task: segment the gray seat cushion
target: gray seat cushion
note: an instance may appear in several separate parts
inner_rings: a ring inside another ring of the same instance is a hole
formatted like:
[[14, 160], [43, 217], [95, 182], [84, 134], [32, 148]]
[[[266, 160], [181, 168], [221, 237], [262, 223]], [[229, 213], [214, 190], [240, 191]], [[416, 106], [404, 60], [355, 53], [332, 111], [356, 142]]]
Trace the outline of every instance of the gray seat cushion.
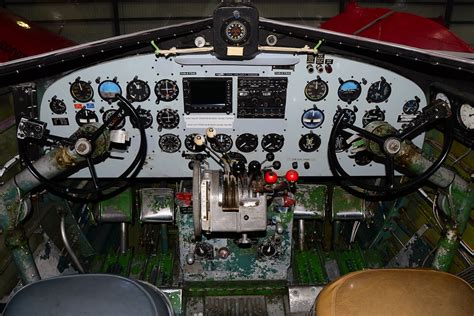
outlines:
[[43, 280], [27, 285], [17, 292], [8, 303], [4, 311], [4, 316], [19, 316], [28, 315], [45, 316], [68, 315], [72, 316], [87, 315], [115, 316], [130, 315], [154, 315], [167, 316], [173, 314], [170, 303], [166, 296], [157, 288], [148, 284], [114, 275], [94, 274], [86, 274], [84, 275], [72, 275]]

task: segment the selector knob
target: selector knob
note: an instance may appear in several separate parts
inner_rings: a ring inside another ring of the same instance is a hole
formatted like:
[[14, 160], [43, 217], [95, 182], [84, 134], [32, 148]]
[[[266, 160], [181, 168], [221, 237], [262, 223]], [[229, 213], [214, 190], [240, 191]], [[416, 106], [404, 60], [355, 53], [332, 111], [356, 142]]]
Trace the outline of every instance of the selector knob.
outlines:
[[273, 184], [277, 182], [278, 180], [278, 175], [273, 171], [267, 171], [265, 174], [264, 179], [265, 177], [265, 182], [268, 184]]
[[234, 163], [233, 162], [232, 168], [232, 172], [233, 170], [234, 175], [240, 175], [244, 174], [246, 169], [245, 167], [245, 163], [242, 161], [238, 161]]
[[279, 161], [274, 161], [272, 165], [275, 170], [279, 170], [281, 167], [281, 162]]
[[261, 170], [261, 165], [259, 161], [254, 160], [249, 163], [248, 170], [249, 174], [253, 174], [255, 175], [259, 174]]
[[275, 155], [272, 153], [270, 152], [266, 154], [266, 160], [270, 162], [274, 160], [275, 159]]
[[276, 251], [275, 247], [271, 244], [265, 244], [267, 245], [263, 245], [261, 249], [261, 253], [265, 256], [270, 257], [274, 255], [275, 255]]

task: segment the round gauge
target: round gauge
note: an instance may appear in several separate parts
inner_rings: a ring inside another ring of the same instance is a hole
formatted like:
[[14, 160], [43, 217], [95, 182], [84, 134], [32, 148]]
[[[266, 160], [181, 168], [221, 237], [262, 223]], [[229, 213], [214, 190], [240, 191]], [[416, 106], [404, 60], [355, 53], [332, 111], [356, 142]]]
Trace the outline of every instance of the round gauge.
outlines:
[[320, 146], [321, 144], [321, 140], [319, 136], [313, 133], [307, 133], [309, 134], [302, 135], [299, 141], [299, 147], [302, 151], [307, 152], [313, 152], [317, 150]]
[[98, 122], [98, 118], [94, 111], [93, 111], [83, 108], [77, 112], [75, 117], [76, 123], [80, 126], [91, 123], [95, 123]]
[[264, 136], [262, 139], [261, 145], [264, 150], [268, 152], [275, 152], [281, 150], [284, 144], [284, 136], [275, 133], [271, 133]]
[[242, 153], [234, 152], [228, 152], [227, 155], [231, 160], [233, 162], [241, 162], [245, 164], [247, 164], [247, 160], [244, 155], [240, 154]]
[[168, 153], [174, 153], [178, 151], [181, 147], [181, 141], [177, 135], [171, 134], [165, 134], [160, 136], [159, 142], [159, 146], [162, 151]]
[[338, 152], [342, 152], [348, 149], [351, 146], [347, 143], [347, 139], [352, 136], [352, 134], [348, 132], [344, 131], [342, 131], [341, 134], [337, 135], [335, 141], [335, 151]]
[[356, 119], [356, 115], [354, 111], [350, 109], [345, 108], [345, 109], [338, 109], [333, 119], [333, 122], [336, 123], [336, 122], [339, 117], [339, 115], [343, 115], [343, 121], [346, 123], [351, 124], [351, 125], [355, 123]]
[[419, 107], [419, 102], [416, 100], [408, 100], [403, 106], [403, 112], [406, 114], [410, 114], [410, 115], [414, 114], [418, 111]]
[[442, 93], [437, 93], [435, 97], [435, 100], [441, 100], [447, 103], [449, 107], [450, 109], [451, 107], [450, 101], [446, 94]]
[[133, 102], [142, 102], [148, 99], [150, 95], [151, 94], [149, 85], [145, 82], [145, 81], [137, 79], [132, 80], [134, 81], [129, 82], [126, 89], [127, 89], [127, 97]]
[[376, 107], [375, 109], [367, 110], [362, 119], [362, 122], [364, 127], [370, 123], [370, 122], [377, 121], [383, 121], [385, 120], [385, 116], [384, 111], [383, 112], [380, 108]]
[[[153, 117], [150, 110], [146, 110], [139, 107], [137, 109], [137, 113], [144, 128], [146, 129], [151, 127], [153, 122]], [[132, 117], [131, 122], [134, 127], [136, 127], [136, 126], [135, 122]]]
[[226, 134], [217, 134], [214, 141], [209, 143], [211, 147], [214, 151], [222, 153], [230, 151], [233, 145], [232, 137]]
[[177, 110], [174, 110], [167, 108], [158, 112], [157, 117], [157, 121], [159, 126], [166, 129], [172, 129], [178, 126], [180, 121], [179, 115]]
[[184, 141], [186, 149], [192, 152], [196, 152], [195, 153], [203, 151], [205, 147], [204, 145], [200, 146], [196, 145], [194, 141], [194, 139], [197, 134], [190, 134], [185, 137], [185, 141]]
[[163, 79], [156, 83], [155, 88], [155, 93], [159, 100], [161, 100], [167, 102], [171, 101], [177, 98], [178, 94], [179, 94], [179, 90], [177, 85], [176, 82], [168, 79]]
[[70, 93], [72, 97], [76, 100], [80, 102], [87, 102], [91, 100], [93, 98], [94, 92], [90, 83], [81, 80], [77, 80], [71, 84], [70, 89]]
[[224, 32], [226, 41], [231, 43], [234, 44], [240, 44], [244, 42], [247, 38], [248, 34], [248, 29], [246, 25], [242, 21], [238, 20], [232, 20], [226, 24]]
[[255, 150], [258, 146], [258, 136], [254, 134], [246, 133], [243, 134], [237, 137], [236, 142], [236, 146], [241, 152], [245, 152], [247, 153]]
[[114, 81], [110, 80], [106, 80], [102, 82], [101, 82], [98, 89], [100, 97], [104, 100], [108, 102], [113, 102], [117, 100], [116, 94], [122, 95], [122, 92], [120, 85]]
[[304, 91], [306, 98], [312, 101], [319, 101], [323, 99], [327, 96], [328, 92], [328, 87], [327, 83], [320, 79], [316, 79], [309, 82], [306, 86], [304, 90]]
[[462, 125], [469, 130], [474, 130], [474, 107], [473, 107], [469, 104], [462, 104], [459, 110], [459, 118]]
[[56, 96], [52, 98], [49, 105], [52, 112], [56, 114], [62, 114], [66, 112], [66, 106], [63, 100], [57, 99]]
[[379, 103], [386, 101], [389, 97], [391, 93], [391, 85], [382, 77], [379, 81], [375, 82], [370, 86], [368, 91], [367, 98], [366, 98], [368, 102]]
[[323, 124], [324, 120], [324, 114], [321, 110], [317, 109], [309, 109], [304, 112], [301, 118], [302, 123], [306, 128], [313, 129], [320, 127]]
[[350, 104], [351, 102], [355, 100], [360, 96], [362, 89], [360, 83], [354, 80], [349, 80], [342, 82], [338, 89], [338, 93], [339, 99]]
[[[123, 115], [124, 114], [119, 114], [118, 116], [114, 118], [115, 119], [111, 121], [108, 126], [111, 129], [117, 130], [123, 128], [125, 124], [125, 119]], [[115, 109], [110, 109], [105, 112], [104, 113], [102, 117], [103, 122], [105, 123], [105, 121], [109, 119], [116, 111]]]

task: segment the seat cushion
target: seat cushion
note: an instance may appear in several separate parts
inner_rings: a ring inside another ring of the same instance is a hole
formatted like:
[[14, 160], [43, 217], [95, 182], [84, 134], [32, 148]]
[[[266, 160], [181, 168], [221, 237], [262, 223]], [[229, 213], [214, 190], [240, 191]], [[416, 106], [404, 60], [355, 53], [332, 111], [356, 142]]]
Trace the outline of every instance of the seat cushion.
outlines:
[[172, 315], [172, 310], [168, 299], [160, 290], [151, 285], [114, 275], [91, 274], [72, 275], [43, 280], [26, 286], [19, 290], [8, 303], [4, 311], [4, 316], [13, 316], [34, 315], [38, 316], [65, 315], [75, 316], [82, 315], [120, 316], [125, 315], [156, 315], [165, 316]]
[[460, 316], [465, 315], [474, 316], [474, 292], [472, 287], [465, 281], [451, 274], [433, 270], [409, 269], [380, 269], [354, 272], [341, 277], [324, 288], [319, 295], [316, 302], [316, 315], [321, 316], [360, 315], [392, 315], [396, 316], [409, 315], [455, 315]]

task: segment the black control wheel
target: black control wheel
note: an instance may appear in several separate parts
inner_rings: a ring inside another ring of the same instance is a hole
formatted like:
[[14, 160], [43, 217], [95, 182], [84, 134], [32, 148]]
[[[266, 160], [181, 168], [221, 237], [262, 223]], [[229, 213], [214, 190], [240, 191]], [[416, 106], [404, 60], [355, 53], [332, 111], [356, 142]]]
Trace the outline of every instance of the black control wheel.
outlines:
[[[450, 110], [444, 104], [438, 103], [426, 107], [420, 117], [416, 119], [404, 130], [398, 131], [385, 122], [372, 122], [364, 129], [344, 121], [344, 117], [340, 115], [336, 120], [330, 135], [328, 147], [328, 160], [332, 173], [340, 178], [341, 185], [353, 192], [361, 194], [365, 197], [384, 199], [385, 198], [392, 198], [405, 193], [414, 191], [418, 188], [439, 169], [447, 157], [453, 141], [453, 120]], [[357, 133], [366, 140], [366, 146], [370, 148], [370, 152], [377, 152], [372, 156], [377, 156], [376, 161], [385, 164], [385, 175], [380, 183], [375, 183], [348, 174], [340, 164], [338, 157], [347, 153], [337, 151], [336, 139], [339, 134], [349, 131]], [[406, 159], [401, 157], [403, 146], [411, 146], [410, 141], [422, 133], [433, 128], [434, 124], [442, 120], [445, 132], [442, 149], [436, 160], [426, 169], [419, 167], [416, 174], [403, 183], [395, 182], [395, 169], [400, 167], [400, 159]]]
[[[137, 111], [126, 98], [117, 94], [119, 108], [100, 125], [92, 124], [85, 125], [68, 138], [48, 134], [39, 142], [28, 139], [18, 139], [20, 157], [30, 171], [46, 188], [50, 192], [68, 200], [79, 202], [89, 202], [107, 199], [125, 190], [140, 171], [146, 159], [147, 145], [145, 130]], [[106, 181], [98, 178], [96, 170], [97, 164], [111, 158], [108, 148], [99, 148], [109, 142], [108, 137], [104, 136], [106, 129], [112, 130], [121, 120], [116, 118], [124, 118], [129, 115], [134, 127], [139, 130], [139, 147], [132, 161], [123, 173], [110, 181]], [[70, 184], [70, 180], [61, 175], [53, 179], [48, 179], [41, 174], [35, 166], [31, 158], [31, 144], [36, 144], [42, 146], [47, 145], [51, 147], [68, 147], [82, 157], [84, 161], [64, 171], [69, 175], [84, 167], [88, 167], [91, 177], [86, 185], [80, 188]]]

